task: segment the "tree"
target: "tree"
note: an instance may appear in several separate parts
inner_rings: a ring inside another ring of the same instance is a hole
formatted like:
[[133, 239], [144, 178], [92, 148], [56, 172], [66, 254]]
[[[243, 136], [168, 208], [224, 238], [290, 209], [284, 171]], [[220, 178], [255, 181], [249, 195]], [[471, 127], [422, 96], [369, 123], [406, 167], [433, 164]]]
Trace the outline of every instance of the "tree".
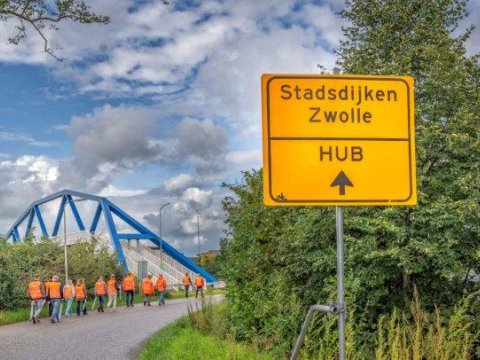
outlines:
[[[465, 42], [470, 36], [472, 27], [457, 37], [452, 36], [460, 20], [466, 16], [466, 0], [446, 0], [429, 2], [414, 0], [400, 2], [377, 0], [367, 2], [347, 0], [347, 8], [340, 14], [351, 23], [344, 29], [345, 38], [338, 53], [339, 63], [345, 73], [412, 75], [415, 81], [415, 102], [419, 206], [411, 208], [351, 209], [347, 228], [354, 243], [356, 238], [361, 243], [352, 245], [360, 249], [363, 237], [372, 235], [375, 239], [370, 257], [385, 265], [385, 260], [390, 260], [393, 267], [401, 277], [387, 279], [391, 287], [401, 289], [405, 299], [410, 299], [415, 285], [430, 303], [451, 304], [467, 290], [468, 276], [472, 271], [479, 273], [478, 256], [480, 229], [480, 186], [476, 179], [480, 178], [479, 112], [480, 69], [477, 56], [466, 57]], [[370, 218], [368, 228], [362, 225], [364, 216]]]
[[[415, 79], [418, 207], [354, 207], [345, 209], [345, 260], [347, 307], [354, 311], [350, 317], [350, 324], [355, 324], [357, 335], [356, 344], [373, 344], [375, 337], [375, 327], [381, 314], [388, 314], [395, 308], [408, 309], [415, 289], [419, 291], [423, 306], [432, 308], [436, 305], [450, 309], [477, 286], [467, 278], [472, 273], [480, 274], [480, 164], [479, 119], [480, 69], [477, 56], [469, 57], [465, 51], [465, 43], [471, 32], [470, 28], [459, 36], [454, 36], [457, 24], [465, 15], [466, 2], [458, 0], [425, 1], [421, 0], [389, 1], [385, 0], [347, 1], [345, 10], [340, 14], [350, 22], [344, 29], [345, 38], [338, 52], [338, 64], [344, 73], [410, 75]], [[255, 341], [265, 348], [275, 346], [279, 356], [290, 350], [309, 306], [315, 303], [327, 303], [336, 297], [335, 234], [334, 210], [327, 208], [268, 208], [262, 205], [262, 187], [261, 172], [246, 172], [242, 182], [227, 186], [234, 194], [223, 201], [230, 233], [222, 240], [221, 270], [228, 287], [226, 317], [237, 338]], [[316, 331], [310, 344], [320, 343], [325, 334]]]
[[17, 45], [27, 37], [27, 24], [31, 26], [40, 37], [44, 43], [44, 51], [53, 57], [58, 60], [63, 60], [56, 56], [53, 49], [49, 46], [49, 42], [44, 32], [46, 28], [53, 30], [58, 30], [57, 23], [69, 20], [83, 24], [90, 24], [95, 23], [108, 24], [110, 20], [108, 16], [95, 14], [88, 5], [82, 0], [56, 0], [55, 2], [43, 0], [0, 0], [0, 20], [7, 21], [13, 18], [18, 21], [16, 27], [17, 33], [8, 40], [10, 44]]

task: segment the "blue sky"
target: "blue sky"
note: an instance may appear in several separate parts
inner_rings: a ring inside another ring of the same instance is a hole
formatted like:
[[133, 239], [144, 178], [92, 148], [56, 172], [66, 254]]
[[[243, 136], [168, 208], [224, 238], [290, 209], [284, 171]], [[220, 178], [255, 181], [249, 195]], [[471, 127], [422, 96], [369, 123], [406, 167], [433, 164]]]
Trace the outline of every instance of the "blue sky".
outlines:
[[[196, 252], [196, 219], [194, 209], [198, 209], [201, 217], [201, 245], [203, 250], [216, 248], [225, 226], [220, 202], [226, 193], [219, 184], [241, 178], [241, 171], [261, 167], [260, 77], [262, 73], [316, 73], [320, 64], [331, 70], [335, 62], [334, 50], [341, 39], [341, 20], [334, 14], [344, 5], [340, 0], [310, 1], [173, 1], [167, 6], [158, 1], [119, 0], [115, 1], [87, 0], [96, 12], [112, 17], [108, 26], [62, 23], [59, 32], [47, 32], [50, 43], [62, 47], [55, 53], [66, 60], [60, 63], [43, 52], [41, 39], [30, 31], [27, 39], [18, 46], [9, 45], [5, 39], [14, 29], [15, 21], [0, 24], [0, 169], [3, 182], [0, 186], [0, 227], [4, 233], [30, 202], [64, 188], [68, 188], [107, 196], [153, 230], [158, 227], [158, 209], [161, 204], [172, 202], [162, 215], [165, 239], [189, 255]], [[479, 1], [470, 3], [471, 16], [465, 23], [472, 23], [480, 18]], [[478, 51], [478, 30], [469, 44], [469, 52]]]

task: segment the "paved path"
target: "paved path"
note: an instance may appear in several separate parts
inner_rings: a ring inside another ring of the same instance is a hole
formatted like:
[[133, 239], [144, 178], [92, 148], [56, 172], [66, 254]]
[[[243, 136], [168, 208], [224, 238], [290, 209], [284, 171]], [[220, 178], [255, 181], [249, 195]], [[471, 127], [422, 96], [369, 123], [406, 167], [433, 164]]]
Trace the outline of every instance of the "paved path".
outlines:
[[[41, 324], [34, 325], [30, 322], [24, 322], [10, 325], [0, 326], [0, 360], [41, 360], [46, 359], [79, 360], [87, 359], [92, 360], [100, 359], [104, 360], [115, 359], [135, 359], [142, 346], [156, 331], [182, 316], [187, 314], [187, 302], [194, 304], [195, 298], [186, 299], [168, 300], [165, 306], [159, 307], [156, 303], [149, 307], [138, 304], [130, 308], [122, 307], [99, 315], [96, 310], [90, 312], [87, 316], [67, 318], [63, 317], [61, 323], [51, 324], [48, 319], [42, 319]], [[213, 296], [211, 301], [216, 302], [222, 299], [221, 295]]]

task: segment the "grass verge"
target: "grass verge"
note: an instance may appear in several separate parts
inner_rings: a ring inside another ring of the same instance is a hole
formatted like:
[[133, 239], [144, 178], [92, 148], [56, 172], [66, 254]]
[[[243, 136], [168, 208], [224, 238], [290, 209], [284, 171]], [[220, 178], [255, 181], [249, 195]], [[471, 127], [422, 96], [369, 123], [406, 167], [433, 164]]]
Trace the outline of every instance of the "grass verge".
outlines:
[[159, 331], [148, 341], [138, 358], [140, 360], [153, 360], [157, 359], [168, 360], [226, 360], [230, 359], [241, 360], [271, 360], [273, 358], [267, 354], [262, 354], [251, 347], [226, 339], [220, 339], [214, 335], [206, 334], [194, 328], [191, 323], [188, 317], [183, 317]]

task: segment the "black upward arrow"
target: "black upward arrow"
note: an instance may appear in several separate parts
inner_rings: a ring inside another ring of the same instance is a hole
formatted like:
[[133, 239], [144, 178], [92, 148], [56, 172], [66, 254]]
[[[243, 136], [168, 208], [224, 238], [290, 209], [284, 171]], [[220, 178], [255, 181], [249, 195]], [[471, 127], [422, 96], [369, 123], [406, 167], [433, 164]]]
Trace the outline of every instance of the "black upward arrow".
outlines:
[[349, 186], [351, 187], [355, 186], [352, 183], [343, 171], [340, 171], [330, 186], [332, 187], [337, 186], [339, 186], [339, 194], [341, 195], [345, 195], [345, 186]]

